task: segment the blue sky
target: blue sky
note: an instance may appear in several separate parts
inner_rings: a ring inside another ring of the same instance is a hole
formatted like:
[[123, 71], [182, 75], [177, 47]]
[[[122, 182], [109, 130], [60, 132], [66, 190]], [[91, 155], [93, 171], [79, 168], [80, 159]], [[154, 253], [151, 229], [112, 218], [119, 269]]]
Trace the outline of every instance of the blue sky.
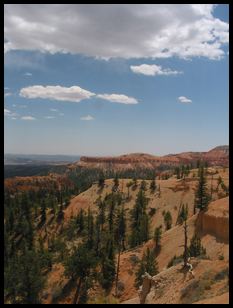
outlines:
[[[4, 93], [5, 153], [101, 155], [115, 155], [134, 152], [142, 152], [160, 155], [185, 151], [206, 151], [216, 146], [229, 143], [229, 96], [228, 5], [190, 7], [182, 5], [165, 6], [151, 5], [140, 7], [136, 5], [120, 5], [110, 8], [103, 4], [102, 9], [77, 5], [73, 10], [69, 4], [64, 7], [50, 5], [40, 5], [40, 9], [36, 10], [34, 5], [5, 5], [5, 39], [6, 43]], [[60, 24], [63, 14], [67, 15], [68, 25]], [[174, 24], [169, 27], [163, 23], [166, 19]], [[156, 16], [157, 24], [153, 24]]]

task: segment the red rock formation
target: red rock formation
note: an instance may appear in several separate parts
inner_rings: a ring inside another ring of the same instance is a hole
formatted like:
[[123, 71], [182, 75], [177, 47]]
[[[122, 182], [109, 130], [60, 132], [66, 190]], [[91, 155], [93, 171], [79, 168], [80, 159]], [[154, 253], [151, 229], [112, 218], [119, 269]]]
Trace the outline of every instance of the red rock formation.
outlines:
[[225, 242], [229, 243], [229, 197], [225, 197], [225, 198], [220, 199], [210, 203], [208, 210], [205, 212], [199, 213], [197, 221], [197, 230], [202, 233], [208, 233], [213, 235], [218, 239]]
[[208, 161], [209, 165], [213, 165], [228, 166], [229, 162], [229, 151], [228, 146], [221, 146], [213, 149], [208, 152], [188, 152], [177, 154], [171, 154], [163, 156], [155, 156], [147, 154], [141, 153], [135, 153], [126, 155], [122, 155], [117, 157], [88, 157], [84, 156], [80, 158], [80, 161], [76, 165], [84, 167], [95, 168], [112, 168], [120, 170], [123, 169], [130, 169], [138, 167], [141, 168], [155, 168], [162, 165], [176, 166], [181, 164], [185, 164], [194, 163], [198, 160]]

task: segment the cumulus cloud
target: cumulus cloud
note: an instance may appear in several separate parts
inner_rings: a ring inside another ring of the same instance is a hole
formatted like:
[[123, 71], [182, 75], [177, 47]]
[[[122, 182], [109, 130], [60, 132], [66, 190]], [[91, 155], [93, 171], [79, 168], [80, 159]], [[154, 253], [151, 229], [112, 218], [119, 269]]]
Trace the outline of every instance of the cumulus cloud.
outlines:
[[97, 97], [102, 99], [107, 100], [111, 102], [117, 103], [128, 104], [138, 104], [138, 102], [135, 98], [120, 94], [98, 94]]
[[94, 120], [94, 117], [93, 117], [89, 115], [85, 116], [84, 116], [79, 119], [87, 121]]
[[154, 65], [142, 64], [138, 66], [130, 66], [130, 68], [134, 73], [141, 74], [149, 76], [162, 75], [174, 75], [181, 74], [182, 72], [174, 70], [169, 69], [171, 68], [167, 68], [163, 69], [161, 66], [153, 64]]
[[178, 96], [178, 100], [183, 103], [192, 103], [192, 100], [184, 96], [180, 96], [179, 98]]
[[[31, 86], [24, 88], [20, 89], [20, 96], [31, 99], [35, 99], [38, 98], [55, 100], [62, 101], [80, 102], [81, 100], [88, 99], [92, 97], [95, 97], [110, 101], [110, 102], [126, 104], [136, 104], [139, 102], [135, 98], [122, 94], [96, 94], [89, 91], [81, 88], [78, 86], [67, 87], [57, 86], [48, 86], [34, 85], [36, 86]], [[51, 108], [50, 110], [55, 112], [59, 110]]]
[[21, 120], [30, 121], [36, 120], [34, 117], [30, 116], [23, 116], [22, 115]]
[[165, 58], [176, 56], [183, 58], [198, 57], [206, 57], [210, 59], [220, 59], [224, 54], [223, 44], [228, 44], [229, 38], [229, 24], [213, 16], [215, 5], [209, 4], [93, 4], [42, 4], [38, 5], [30, 4], [4, 4], [4, 24], [5, 52], [13, 49], [18, 50], [38, 50], [44, 52], [49, 52], [53, 54], [57, 52], [79, 54], [90, 56], [105, 58], [117, 57], [130, 58]]
[[56, 86], [48, 86], [34, 85], [36, 86], [31, 86], [24, 88], [23, 87], [20, 91], [20, 96], [32, 99], [38, 98], [55, 100], [62, 101], [80, 102], [81, 100], [88, 99], [95, 94], [91, 92], [81, 88], [77, 86], [68, 87]]

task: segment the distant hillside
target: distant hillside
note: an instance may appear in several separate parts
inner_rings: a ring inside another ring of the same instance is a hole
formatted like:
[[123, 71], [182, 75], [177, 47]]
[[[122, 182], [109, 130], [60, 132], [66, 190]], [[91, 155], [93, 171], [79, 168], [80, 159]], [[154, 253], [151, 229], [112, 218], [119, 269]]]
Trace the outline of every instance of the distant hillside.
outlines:
[[74, 162], [79, 160], [80, 156], [59, 155], [51, 155], [21, 154], [5, 154], [4, 157], [4, 164], [7, 165], [16, 165], [37, 164], [37, 165], [44, 164], [42, 165], [49, 164], [60, 164]]
[[163, 156], [156, 156], [148, 154], [142, 153], [135, 153], [123, 155], [116, 157], [92, 157], [82, 156], [79, 162], [70, 165], [70, 168], [74, 168], [75, 166], [79, 166], [89, 168], [94, 168], [109, 169], [120, 170], [140, 168], [145, 168], [152, 169], [157, 168], [163, 166], [171, 167], [176, 166], [182, 164], [186, 164], [195, 163], [199, 160], [206, 161], [210, 165], [228, 166], [229, 162], [229, 146], [219, 146], [207, 152], [187, 152], [176, 154], [171, 154]]

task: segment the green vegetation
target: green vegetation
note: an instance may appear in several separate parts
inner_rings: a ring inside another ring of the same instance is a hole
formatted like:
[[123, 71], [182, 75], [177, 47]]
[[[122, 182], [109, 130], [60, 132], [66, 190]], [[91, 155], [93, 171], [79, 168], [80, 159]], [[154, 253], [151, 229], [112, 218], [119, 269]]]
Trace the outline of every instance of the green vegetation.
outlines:
[[146, 210], [148, 202], [148, 198], [146, 198], [144, 190], [140, 189], [137, 195], [136, 201], [134, 207], [132, 211], [131, 218], [132, 224], [131, 222], [130, 247], [134, 247], [141, 244], [149, 239], [149, 218], [147, 213]]
[[141, 261], [140, 262], [138, 269], [136, 273], [135, 286], [138, 288], [142, 283], [142, 275], [146, 272], [152, 276], [156, 275], [158, 272], [158, 265], [153, 251], [148, 248], [147, 249], [145, 253], [144, 253]]
[[202, 211], [207, 210], [208, 205], [210, 201], [210, 195], [208, 194], [207, 187], [206, 178], [204, 174], [204, 169], [202, 165], [199, 170], [199, 182], [196, 189], [195, 196], [194, 206]]
[[167, 230], [169, 230], [172, 226], [172, 217], [170, 211], [166, 211], [164, 214], [164, 221], [166, 229]]

